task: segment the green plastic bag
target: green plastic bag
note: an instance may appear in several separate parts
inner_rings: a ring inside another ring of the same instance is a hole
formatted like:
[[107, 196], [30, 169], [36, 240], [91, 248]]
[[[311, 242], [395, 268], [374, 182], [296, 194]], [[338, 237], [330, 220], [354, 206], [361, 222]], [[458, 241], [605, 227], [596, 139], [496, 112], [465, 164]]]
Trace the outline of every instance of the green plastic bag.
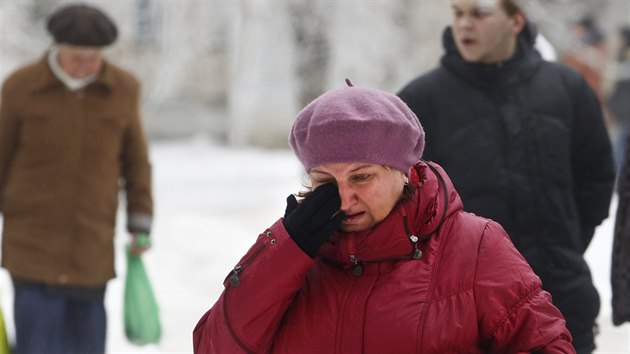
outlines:
[[[149, 278], [146, 272], [144, 264], [141, 257], [131, 254], [129, 245], [127, 247], [127, 270], [124, 294], [124, 314], [125, 334], [129, 341], [138, 345], [143, 345], [153, 343], [158, 343], [161, 337], [161, 326], [159, 315], [158, 307]], [[138, 240], [139, 243], [144, 241]]]
[[4, 321], [4, 317], [1, 308], [0, 309], [0, 354], [8, 354], [10, 353], [9, 349], [8, 342], [5, 325]]

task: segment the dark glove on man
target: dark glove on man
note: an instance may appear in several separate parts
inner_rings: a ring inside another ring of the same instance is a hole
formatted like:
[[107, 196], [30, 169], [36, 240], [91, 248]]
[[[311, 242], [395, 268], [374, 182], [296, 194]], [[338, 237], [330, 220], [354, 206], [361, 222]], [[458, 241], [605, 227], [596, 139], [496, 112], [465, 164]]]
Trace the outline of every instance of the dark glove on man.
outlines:
[[287, 206], [285, 211], [284, 224], [287, 231], [295, 243], [307, 254], [312, 258], [314, 258], [319, 249], [323, 244], [339, 226], [344, 218], [345, 214], [339, 210], [341, 202], [337, 187], [331, 183], [327, 183], [315, 189], [299, 204], [294, 195], [287, 196]]

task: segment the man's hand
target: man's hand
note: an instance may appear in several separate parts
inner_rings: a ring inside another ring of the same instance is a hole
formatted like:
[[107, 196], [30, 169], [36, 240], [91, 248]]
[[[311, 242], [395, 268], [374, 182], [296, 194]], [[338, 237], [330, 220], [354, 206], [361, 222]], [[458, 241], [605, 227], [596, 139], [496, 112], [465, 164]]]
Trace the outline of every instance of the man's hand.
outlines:
[[141, 256], [145, 252], [151, 247], [151, 241], [148, 235], [144, 233], [135, 233], [131, 235], [131, 241], [130, 245], [129, 250], [133, 255], [137, 256]]

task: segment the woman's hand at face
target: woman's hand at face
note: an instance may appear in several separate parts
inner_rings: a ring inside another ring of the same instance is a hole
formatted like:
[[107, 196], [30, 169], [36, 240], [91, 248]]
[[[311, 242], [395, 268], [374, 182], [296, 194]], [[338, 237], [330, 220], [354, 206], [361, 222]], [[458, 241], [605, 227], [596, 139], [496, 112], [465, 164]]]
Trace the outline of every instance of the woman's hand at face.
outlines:
[[337, 186], [331, 183], [327, 183], [318, 187], [314, 190], [299, 204], [294, 194], [287, 196], [287, 206], [285, 211], [284, 222], [285, 228], [291, 237], [302, 250], [313, 259], [319, 249], [339, 227], [345, 215], [340, 209], [341, 202]]

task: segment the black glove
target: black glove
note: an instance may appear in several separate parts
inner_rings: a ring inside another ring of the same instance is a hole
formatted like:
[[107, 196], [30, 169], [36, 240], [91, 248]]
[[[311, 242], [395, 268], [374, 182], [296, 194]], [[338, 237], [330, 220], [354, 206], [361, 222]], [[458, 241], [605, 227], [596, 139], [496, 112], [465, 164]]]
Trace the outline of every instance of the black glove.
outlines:
[[317, 188], [313, 191], [299, 204], [294, 195], [287, 196], [287, 206], [285, 211], [284, 224], [287, 231], [296, 244], [307, 254], [312, 258], [314, 258], [318, 250], [339, 226], [344, 218], [345, 214], [339, 210], [341, 203], [337, 187], [331, 183], [327, 183]]

